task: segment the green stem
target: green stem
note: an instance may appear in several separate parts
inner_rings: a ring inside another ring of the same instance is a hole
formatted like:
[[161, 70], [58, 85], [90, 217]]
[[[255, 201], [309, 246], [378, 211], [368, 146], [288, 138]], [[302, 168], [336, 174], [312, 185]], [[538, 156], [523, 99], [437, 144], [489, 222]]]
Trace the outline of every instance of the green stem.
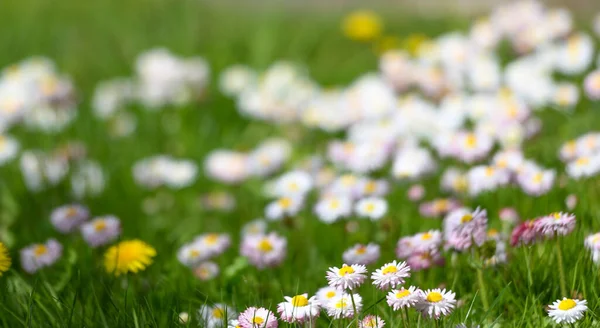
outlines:
[[356, 307], [353, 295], [353, 291], [351, 290], [350, 289], [350, 294], [353, 308], [354, 314], [355, 326], [358, 328], [359, 326], [359, 318]]
[[560, 244], [560, 238], [557, 237], [556, 242], [556, 247], [557, 257], [559, 269], [560, 281], [560, 285], [562, 297], [567, 297], [566, 280], [566, 276], [565, 276], [563, 260]]
[[483, 272], [481, 268], [477, 268], [477, 278], [479, 286], [481, 293], [481, 297], [483, 305], [484, 311], [487, 312], [489, 311], [489, 305], [488, 301], [487, 292], [483, 276]]
[[522, 247], [524, 253], [526, 265], [527, 272], [528, 284], [529, 288], [531, 288], [533, 284], [532, 272], [531, 267], [531, 249], [528, 247]]
[[410, 319], [408, 309], [406, 306], [403, 311], [404, 311], [405, 318], [404, 322], [404, 326], [406, 327], [410, 327]]

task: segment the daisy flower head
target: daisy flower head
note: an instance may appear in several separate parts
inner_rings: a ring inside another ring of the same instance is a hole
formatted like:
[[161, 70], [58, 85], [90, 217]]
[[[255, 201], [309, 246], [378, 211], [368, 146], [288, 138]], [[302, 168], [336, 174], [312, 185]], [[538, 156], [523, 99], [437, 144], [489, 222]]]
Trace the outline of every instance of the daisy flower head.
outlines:
[[228, 322], [227, 328], [241, 328], [241, 327], [238, 320], [235, 320], [238, 318], [231, 320]]
[[219, 272], [219, 267], [215, 262], [209, 261], [208, 261], [200, 263], [195, 269], [194, 267], [194, 274], [199, 280], [204, 281], [211, 280], [218, 276]]
[[282, 321], [289, 323], [298, 323], [300, 324], [311, 321], [320, 315], [320, 304], [315, 296], [308, 298], [308, 294], [300, 294], [292, 297], [284, 296], [285, 301], [278, 304], [277, 312], [278, 312]]
[[342, 295], [344, 291], [341, 291], [336, 288], [330, 286], [326, 286], [319, 289], [316, 294], [317, 299], [320, 304], [320, 305], [324, 306], [325, 304], [329, 303], [329, 301], [337, 296]]
[[6, 247], [1, 241], [0, 244], [0, 277], [1, 277], [3, 273], [7, 272], [10, 267], [12, 263], [12, 261], [7, 248]]
[[516, 223], [519, 219], [519, 215], [515, 208], [509, 207], [504, 207], [506, 208], [502, 208], [499, 212], [499, 217], [501, 221], [506, 222], [512, 224]]
[[29, 273], [32, 274], [44, 267], [50, 266], [58, 260], [62, 254], [62, 245], [54, 239], [50, 239], [45, 243], [31, 245], [21, 250], [20, 253], [21, 264], [24, 270]]
[[422, 291], [415, 286], [411, 286], [407, 289], [403, 288], [397, 290], [393, 290], [388, 293], [386, 297], [388, 305], [395, 311], [405, 308], [409, 308], [414, 306], [422, 297]]
[[523, 222], [514, 228], [511, 234], [511, 241], [510, 239], [511, 246], [526, 245], [530, 245], [540, 238], [540, 234], [536, 228], [535, 220], [529, 220]]
[[468, 187], [468, 183], [466, 175], [464, 171], [451, 167], [445, 170], [441, 178], [441, 190], [456, 193], [466, 193]]
[[156, 250], [151, 246], [140, 240], [139, 239], [123, 241], [114, 246], [110, 247], [104, 254], [104, 264], [107, 272], [118, 276], [129, 273], [136, 273], [144, 270], [153, 262], [152, 258], [156, 255]]
[[260, 269], [277, 266], [285, 259], [287, 247], [287, 240], [283, 237], [272, 231], [271, 233], [262, 235], [251, 235], [245, 236], [242, 242], [240, 254], [248, 259], [250, 263]]
[[440, 317], [449, 315], [453, 310], [456, 304], [455, 293], [445, 289], [441, 289], [431, 289], [422, 292], [419, 300], [415, 306], [418, 311], [422, 313], [423, 316], [435, 319], [439, 319]]
[[389, 184], [386, 180], [380, 179], [374, 179], [362, 178], [358, 183], [358, 188], [360, 196], [373, 197], [382, 197], [389, 192]]
[[330, 286], [341, 290], [345, 290], [347, 289], [354, 290], [362, 284], [366, 278], [367, 268], [363, 265], [354, 264], [350, 265], [344, 264], [341, 268], [335, 267], [331, 267], [327, 272], [326, 277]]
[[267, 230], [267, 222], [263, 219], [256, 219], [245, 224], [242, 228], [242, 236], [252, 235], [256, 235], [265, 234]]
[[418, 271], [422, 270], [427, 269], [435, 265], [440, 266], [444, 265], [445, 261], [439, 249], [435, 248], [425, 251], [420, 251], [414, 252], [407, 258], [406, 262], [410, 267], [412, 271]]
[[385, 325], [385, 321], [378, 316], [372, 315], [366, 315], [359, 323], [359, 328], [383, 328]]
[[380, 246], [374, 243], [370, 243], [366, 245], [361, 244], [357, 244], [352, 247], [344, 252], [342, 257], [345, 263], [355, 264], [368, 265], [375, 262], [379, 259], [380, 255]]
[[285, 197], [283, 196], [301, 198], [305, 196], [313, 187], [313, 180], [310, 174], [304, 171], [297, 170], [299, 171], [292, 171], [284, 174], [277, 179], [274, 183], [274, 194], [280, 197]]
[[548, 314], [555, 322], [559, 324], [564, 323], [572, 324], [579, 320], [583, 318], [584, 314], [588, 309], [586, 300], [582, 300], [574, 299], [563, 298], [562, 300], [558, 300], [549, 306]]
[[[0, 124], [0, 166], [1, 166], [13, 159], [17, 156], [20, 147], [18, 141], [11, 137], [1, 134], [2, 128]], [[1, 112], [0, 115], [1, 118]]]
[[229, 320], [235, 319], [237, 315], [234, 309], [224, 304], [218, 304], [211, 305], [202, 305], [198, 310], [198, 317], [203, 326], [208, 328], [225, 327]]
[[480, 246], [485, 242], [487, 227], [487, 211], [478, 207], [475, 211], [471, 212], [465, 209], [460, 209], [452, 212], [444, 219], [444, 233], [447, 245], [459, 251], [463, 251], [469, 248], [474, 244]]
[[238, 323], [241, 328], [278, 328], [278, 322], [276, 317], [274, 313], [264, 308], [249, 307], [243, 312], [239, 315], [238, 319]]
[[435, 160], [427, 148], [421, 148], [414, 146], [407, 146], [399, 151], [393, 161], [392, 170], [392, 174], [395, 178], [403, 180], [413, 180], [432, 172], [436, 169], [436, 164]]
[[547, 237], [553, 237], [557, 235], [568, 235], [575, 229], [576, 219], [574, 214], [560, 212], [556, 212], [540, 218], [535, 221], [535, 229], [541, 234]]
[[600, 262], [600, 233], [597, 233], [590, 235], [585, 239], [584, 244], [586, 248], [590, 250], [592, 257], [592, 259], [595, 264], [599, 264]]
[[268, 204], [265, 210], [265, 217], [269, 220], [274, 221], [283, 219], [285, 217], [292, 217], [296, 215], [302, 208], [303, 202], [303, 198], [297, 197], [284, 196]]
[[442, 243], [442, 235], [441, 231], [437, 230], [430, 230], [425, 232], [421, 232], [414, 235], [411, 240], [411, 247], [413, 252], [424, 252], [433, 249], [439, 248]]
[[352, 210], [352, 204], [351, 199], [347, 196], [330, 196], [319, 200], [314, 209], [318, 217], [321, 221], [329, 224], [334, 222], [342, 218], [350, 215]]
[[456, 141], [456, 157], [466, 163], [472, 163], [485, 157], [489, 153], [493, 146], [493, 139], [486, 134], [481, 132], [459, 132], [455, 139]]
[[587, 75], [584, 81], [584, 90], [589, 99], [596, 100], [600, 100], [600, 70], [595, 70]]
[[460, 208], [461, 205], [458, 201], [451, 198], [439, 198], [431, 201], [420, 204], [419, 209], [420, 214], [425, 217], [430, 218], [436, 218], [446, 214], [456, 209]]
[[203, 246], [200, 242], [196, 241], [192, 241], [192, 242], [185, 244], [178, 249], [177, 256], [178, 260], [184, 265], [190, 267], [194, 267], [211, 257], [211, 255]]
[[217, 233], [206, 233], [208, 234], [203, 234], [195, 238], [194, 243], [198, 243], [199, 247], [203, 249], [204, 253], [207, 253], [209, 257], [217, 256], [223, 253], [230, 247], [231, 243], [231, 239], [229, 235], [225, 233], [221, 234]]
[[384, 199], [372, 197], [373, 198], [364, 198], [358, 201], [355, 206], [355, 211], [359, 216], [368, 218], [374, 221], [381, 219], [387, 212], [388, 207], [387, 203]]
[[468, 187], [469, 193], [473, 196], [475, 196], [486, 191], [491, 191], [495, 190], [501, 186], [506, 185], [510, 180], [509, 172], [505, 169], [497, 168], [492, 166], [480, 165], [471, 168], [467, 174]]
[[577, 179], [594, 176], [600, 172], [600, 155], [595, 155], [591, 156], [582, 156], [578, 157], [574, 160], [568, 163], [566, 169], [567, 174], [572, 178]]
[[333, 298], [324, 306], [329, 316], [335, 319], [348, 318], [353, 318], [356, 314], [353, 308], [356, 308], [356, 312], [361, 312], [362, 308], [362, 297], [358, 294], [350, 294], [344, 293], [344, 294], [337, 296]]
[[53, 225], [56, 229], [62, 233], [68, 233], [73, 231], [89, 218], [89, 212], [87, 208], [81, 205], [66, 205], [57, 208], [52, 212], [50, 218]]
[[556, 174], [554, 170], [530, 170], [523, 172], [517, 176], [517, 180], [520, 186], [523, 190], [526, 193], [533, 196], [539, 196], [546, 193], [551, 190], [555, 179]]
[[121, 233], [121, 224], [119, 219], [112, 215], [107, 215], [105, 216], [97, 217], [91, 221], [82, 224], [81, 229], [82, 236], [86, 243], [92, 247], [96, 247], [108, 244], [116, 239]]
[[399, 262], [395, 261], [388, 263], [384, 265], [379, 269], [374, 272], [371, 277], [375, 286], [382, 290], [385, 290], [389, 288], [394, 288], [400, 285], [404, 284], [406, 278], [410, 277], [410, 267], [404, 262]]

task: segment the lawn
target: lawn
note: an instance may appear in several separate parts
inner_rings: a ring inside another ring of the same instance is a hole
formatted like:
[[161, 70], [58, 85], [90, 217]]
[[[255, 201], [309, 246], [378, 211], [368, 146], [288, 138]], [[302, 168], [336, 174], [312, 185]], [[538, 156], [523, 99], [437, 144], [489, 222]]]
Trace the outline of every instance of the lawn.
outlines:
[[[348, 219], [326, 224], [318, 220], [312, 208], [319, 198], [316, 191], [307, 196], [304, 207], [290, 219], [269, 223], [269, 229], [287, 238], [286, 258], [280, 266], [259, 270], [240, 255], [241, 229], [244, 224], [265, 215], [265, 208], [273, 199], [264, 193], [265, 177], [251, 177], [242, 183], [230, 185], [213, 180], [202, 170], [205, 157], [219, 147], [249, 152], [268, 137], [283, 137], [293, 144], [291, 159], [273, 177], [296, 167], [299, 162], [315, 154], [326, 155], [329, 140], [344, 138], [343, 130], [330, 133], [295, 123], [276, 124], [241, 116], [235, 100], [219, 91], [219, 74], [230, 65], [245, 64], [261, 72], [280, 59], [305, 66], [310, 77], [324, 89], [346, 86], [365, 73], [378, 71], [379, 54], [372, 44], [348, 40], [339, 28], [347, 10], [287, 10], [283, 7], [254, 7], [248, 4], [237, 6], [190, 0], [151, 0], [53, 1], [21, 0], [0, 4], [1, 68], [35, 55], [53, 59], [59, 71], [71, 76], [76, 90], [78, 117], [60, 133], [41, 133], [16, 124], [7, 133], [18, 139], [22, 150], [39, 149], [50, 151], [75, 141], [85, 144], [87, 158], [100, 162], [106, 178], [104, 191], [98, 196], [76, 200], [66, 181], [37, 192], [28, 190], [17, 158], [0, 167], [0, 239], [7, 247], [14, 264], [0, 278], [0, 327], [174, 327], [199, 325], [198, 309], [205, 304], [226, 303], [240, 313], [250, 305], [275, 310], [284, 297], [304, 293], [312, 295], [327, 284], [327, 268], [342, 266], [342, 253], [357, 243], [377, 242], [381, 248], [380, 260], [368, 266], [369, 273], [396, 258], [396, 244], [401, 237], [433, 229], [442, 229], [442, 219], [424, 219], [417, 202], [407, 199], [407, 191], [417, 182], [426, 189], [425, 200], [450, 196], [439, 188], [441, 175], [448, 166], [470, 167], [453, 159], [436, 159], [439, 169], [415, 182], [390, 178], [390, 164], [370, 175], [390, 180], [390, 191], [385, 197], [390, 209], [380, 221]], [[447, 264], [413, 272], [406, 284], [428, 289], [442, 286], [454, 292], [459, 303], [453, 313], [438, 320], [425, 319], [411, 309], [408, 324], [412, 327], [454, 327], [458, 324], [504, 327], [552, 327], [546, 306], [564, 297], [587, 299], [588, 311], [577, 327], [600, 326], [600, 272], [583, 243], [586, 236], [600, 231], [600, 178], [572, 179], [565, 175], [565, 165], [557, 155], [562, 143], [600, 128], [599, 104], [583, 95], [571, 113], [547, 106], [533, 113], [544, 124], [539, 134], [523, 143], [523, 153], [544, 167], [555, 169], [558, 176], [551, 191], [535, 198], [513, 185], [473, 196], [464, 193], [455, 197], [467, 207], [487, 209], [489, 227], [509, 235], [512, 227], [499, 219], [500, 209], [512, 207], [525, 220], [560, 211], [573, 213], [577, 217], [575, 231], [563, 237], [545, 240], [528, 247], [507, 247], [507, 263], [483, 267], [475, 258], [483, 248], [465, 252], [442, 251]], [[134, 75], [136, 57], [142, 52], [161, 46], [182, 57], [202, 56], [211, 68], [209, 84], [199, 99], [182, 105], [169, 105], [161, 111], [147, 111], [141, 104], [130, 104], [126, 109], [138, 119], [135, 133], [119, 138], [111, 137], [109, 123], [95, 118], [90, 103], [98, 83], [111, 78]], [[90, 248], [78, 233], [60, 234], [49, 220], [54, 208], [74, 202], [85, 204], [93, 216], [113, 214], [122, 221], [121, 240], [140, 239], [157, 250], [153, 263], [140, 273], [117, 276], [106, 271], [103, 256], [108, 247]], [[150, 190], [137, 185], [131, 169], [138, 160], [160, 153], [194, 161], [200, 172], [191, 186], [175, 190], [164, 186]], [[417, 32], [433, 38], [452, 30], [467, 31], [471, 21], [460, 17], [428, 19], [410, 14], [399, 7], [377, 8], [387, 33], [403, 40]], [[176, 258], [180, 247], [202, 233], [228, 233], [233, 245], [213, 260], [221, 271], [214, 279], [202, 281]], [[54, 237], [64, 248], [58, 262], [31, 275], [22, 269], [18, 250]], [[386, 321], [388, 327], [405, 327], [404, 312], [392, 310], [385, 301], [386, 292], [378, 290], [367, 281], [358, 291], [363, 299], [363, 315], [376, 314]], [[201, 204], [201, 196], [211, 192], [227, 192], [237, 200], [232, 211], [211, 210]], [[315, 325], [319, 327], [355, 326], [356, 320], [333, 320], [323, 312]], [[559, 255], [563, 257], [567, 295], [561, 293]], [[514, 52], [502, 46], [500, 53], [505, 63], [515, 58]], [[570, 211], [564, 200], [573, 193], [579, 203]], [[563, 78], [581, 85], [584, 74]], [[589, 23], [575, 20], [575, 25], [589, 32]], [[179, 322], [182, 311], [193, 317], [186, 323]], [[358, 222], [354, 230], [348, 228], [348, 221]]]

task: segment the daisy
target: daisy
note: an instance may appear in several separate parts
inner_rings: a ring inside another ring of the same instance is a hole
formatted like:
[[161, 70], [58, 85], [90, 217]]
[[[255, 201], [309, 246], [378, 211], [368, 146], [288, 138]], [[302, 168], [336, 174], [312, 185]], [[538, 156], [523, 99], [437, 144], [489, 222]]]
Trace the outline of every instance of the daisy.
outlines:
[[513, 224], [519, 221], [519, 215], [516, 209], [509, 207], [505, 207], [500, 210], [498, 215], [501, 221], [506, 222], [510, 224]]
[[121, 224], [118, 218], [112, 215], [98, 217], [88, 222], [82, 224], [81, 231], [83, 239], [92, 247], [96, 247], [108, 244], [116, 239], [121, 233]]
[[355, 289], [363, 283], [367, 276], [366, 277], [367, 270], [364, 265], [353, 264], [349, 266], [345, 264], [340, 268], [334, 267], [330, 267], [327, 273], [326, 277], [330, 286], [342, 290], [350, 289], [351, 290]]
[[198, 313], [198, 317], [200, 322], [207, 328], [223, 327], [226, 326], [228, 321], [234, 319], [237, 315], [234, 309], [224, 304], [214, 304], [213, 306], [207, 305], [203, 305], [199, 308]]
[[292, 171], [282, 175], [275, 181], [274, 186], [274, 193], [276, 196], [283, 197], [285, 196], [295, 198], [301, 198], [305, 196], [313, 187], [313, 180], [310, 174], [304, 171]]
[[360, 196], [371, 197], [382, 197], [389, 192], [389, 185], [387, 181], [382, 179], [376, 180], [378, 179], [374, 179], [362, 178], [358, 183], [358, 188]]
[[381, 198], [376, 198], [364, 198], [358, 201], [355, 206], [355, 211], [358, 215], [362, 217], [366, 217], [374, 221], [381, 219], [386, 213], [388, 208], [387, 202]]
[[586, 77], [584, 81], [584, 90], [589, 99], [596, 100], [600, 100], [600, 70], [596, 70], [589, 73]]
[[446, 316], [452, 312], [456, 304], [455, 293], [437, 288], [439, 289], [432, 289], [423, 291], [419, 300], [414, 307], [425, 317], [429, 317], [434, 319], [438, 319], [442, 316]]
[[262, 143], [248, 155], [248, 158], [251, 174], [262, 177], [264, 177], [273, 173], [279, 169], [288, 159], [291, 152], [291, 145], [286, 140], [273, 138], [262, 142]]
[[259, 269], [263, 269], [267, 267], [273, 267], [279, 265], [284, 260], [286, 255], [287, 243], [286, 239], [274, 232], [263, 235], [246, 235], [242, 241], [240, 254], [248, 259], [250, 263]]
[[462, 171], [456, 168], [450, 167], [444, 172], [441, 178], [441, 190], [445, 191], [457, 193], [463, 193], [467, 191], [468, 185], [466, 174]]
[[216, 263], [209, 261], [208, 261], [200, 263], [194, 270], [194, 275], [200, 280], [204, 281], [211, 280], [218, 276], [219, 272], [219, 267]]
[[265, 220], [261, 219], [256, 219], [245, 224], [242, 228], [242, 236], [251, 235], [256, 235], [265, 234], [267, 229], [267, 223]]
[[178, 260], [184, 265], [190, 267], [194, 267], [211, 257], [211, 254], [206, 250], [203, 247], [199, 242], [193, 240], [193, 242], [186, 244], [179, 248], [177, 255]]
[[590, 235], [585, 239], [584, 243], [585, 247], [589, 249], [591, 252], [593, 262], [597, 264], [600, 263], [600, 233], [596, 233], [591, 235]]
[[199, 247], [203, 250], [203, 252], [208, 254], [209, 257], [217, 256], [223, 253], [230, 247], [231, 243], [231, 239], [229, 235], [225, 233], [221, 234], [215, 233], [209, 233], [198, 236], [194, 239], [194, 243], [198, 243]]
[[485, 157], [489, 153], [493, 146], [493, 141], [487, 134], [476, 132], [477, 133], [467, 132], [460, 132], [456, 137], [456, 157], [466, 163], [472, 163]]
[[526, 193], [533, 196], [539, 196], [546, 193], [551, 190], [555, 179], [555, 175], [556, 175], [554, 170], [529, 170], [524, 172], [523, 172], [517, 176], [517, 180], [520, 186], [523, 190]]
[[442, 235], [441, 231], [437, 230], [431, 230], [415, 234], [411, 239], [411, 245], [412, 251], [419, 252], [424, 252], [433, 249], [437, 248], [441, 245], [442, 241]]
[[278, 322], [276, 317], [274, 313], [264, 308], [249, 307], [243, 312], [239, 315], [238, 319], [238, 323], [241, 328], [278, 328]]
[[572, 324], [579, 320], [583, 318], [584, 314], [588, 309], [586, 300], [582, 300], [574, 299], [563, 298], [562, 300], [558, 300], [551, 304], [548, 311], [549, 315], [555, 322], [559, 324], [564, 323]]
[[416, 271], [427, 269], [435, 265], [440, 266], [444, 265], [445, 261], [440, 252], [438, 248], [434, 248], [426, 251], [420, 251], [414, 252], [407, 258], [406, 263], [410, 266], [411, 270]]
[[378, 316], [372, 315], [366, 315], [359, 323], [359, 328], [383, 328], [385, 325], [385, 321]]
[[536, 231], [548, 237], [553, 237], [557, 235], [561, 235], [563, 236], [569, 234], [575, 229], [576, 219], [574, 214], [565, 213], [559, 212], [555, 212], [543, 217], [536, 220], [534, 224]]
[[29, 273], [32, 274], [44, 267], [50, 266], [58, 260], [62, 254], [62, 245], [53, 239], [49, 239], [45, 244], [36, 244], [28, 246], [20, 251], [21, 264], [24, 270]]
[[578, 103], [579, 99], [579, 91], [576, 85], [571, 83], [559, 83], [555, 88], [553, 99], [553, 103], [561, 108], [566, 109], [571, 109]]
[[302, 208], [303, 202], [302, 198], [296, 197], [292, 197], [284, 196], [274, 201], [267, 205], [265, 209], [265, 217], [271, 221], [280, 220], [286, 217], [292, 217], [296, 215]]
[[584, 177], [590, 177], [595, 175], [600, 172], [600, 155], [596, 155], [594, 156], [583, 156], [579, 157], [567, 164], [566, 171], [569, 176], [573, 178], [578, 179]]
[[344, 294], [335, 297], [325, 304], [325, 308], [329, 316], [335, 319], [347, 318], [351, 318], [355, 316], [354, 308], [356, 308], [356, 312], [361, 312], [362, 308], [362, 297], [357, 294]]
[[346, 196], [329, 196], [318, 201], [318, 202], [315, 206], [314, 210], [318, 217], [321, 221], [329, 224], [335, 222], [341, 218], [349, 216], [351, 214], [352, 208], [351, 199]]
[[535, 220], [530, 220], [522, 223], [513, 229], [511, 236], [511, 246], [524, 245], [530, 245], [534, 243], [540, 236], [536, 228]]
[[289, 323], [298, 323], [300, 324], [312, 321], [318, 317], [320, 313], [320, 305], [315, 296], [308, 298], [308, 294], [300, 294], [293, 297], [284, 296], [285, 301], [278, 304], [277, 311], [279, 314], [282, 321]]
[[578, 200], [577, 196], [573, 194], [571, 194], [567, 196], [565, 200], [565, 204], [568, 210], [572, 210], [577, 206]]
[[347, 250], [343, 254], [343, 260], [345, 263], [366, 265], [371, 264], [375, 262], [379, 259], [380, 253], [380, 246], [374, 243], [370, 243], [366, 245], [361, 244], [357, 244]]
[[144, 270], [153, 262], [152, 258], [156, 255], [156, 250], [152, 247], [144, 242], [139, 240], [130, 240], [126, 241], [123, 241], [112, 247], [107, 250], [104, 255], [104, 264], [107, 272], [118, 276], [129, 273], [136, 273]]
[[56, 208], [51, 214], [51, 221], [54, 227], [58, 230], [63, 233], [68, 233], [73, 231], [78, 228], [81, 224], [89, 218], [89, 212], [87, 208], [83, 206], [79, 205], [66, 205]]
[[455, 248], [457, 250], [462, 251], [471, 247], [473, 243], [478, 246], [482, 246], [485, 241], [487, 228], [487, 211], [478, 207], [475, 211], [471, 212], [465, 209], [456, 210], [450, 213], [444, 220], [444, 235], [448, 246]]
[[389, 288], [395, 288], [396, 286], [404, 284], [406, 278], [410, 277], [410, 267], [404, 262], [399, 262], [395, 261], [388, 263], [384, 265], [379, 269], [374, 272], [371, 277], [375, 286], [382, 290], [385, 290]]
[[[20, 147], [18, 141], [11, 137], [4, 135], [0, 133], [0, 167], [1, 166], [8, 162], [16, 157]], [[2, 131], [1, 126], [0, 127], [0, 132]]]
[[470, 195], [475, 196], [486, 191], [491, 191], [495, 190], [499, 187], [505, 185], [509, 182], [510, 177], [507, 170], [495, 168], [491, 166], [480, 165], [471, 168], [467, 174], [468, 188]]
[[1, 241], [0, 243], [0, 277], [1, 277], [3, 273], [7, 272], [11, 265], [12, 261], [7, 248], [6, 247]]
[[419, 212], [422, 216], [430, 218], [435, 218], [445, 214], [458, 208], [461, 206], [459, 202], [451, 198], [441, 198], [420, 204], [419, 208]]
[[392, 174], [395, 178], [402, 179], [416, 179], [435, 170], [436, 166], [435, 160], [427, 149], [414, 146], [408, 146], [400, 150], [395, 157], [392, 168]]
[[408, 289], [402, 288], [398, 290], [393, 290], [388, 293], [386, 297], [388, 305], [395, 311], [405, 308], [409, 308], [414, 306], [420, 300], [422, 291], [414, 286], [410, 286]]
[[210, 152], [205, 159], [204, 164], [204, 169], [208, 177], [214, 180], [229, 184], [233, 184], [241, 182], [248, 178], [250, 174], [250, 167], [248, 164], [248, 159], [247, 154], [221, 149]]
[[230, 320], [228, 323], [227, 328], [241, 328], [241, 327], [239, 323], [239, 321], [234, 319], [235, 320]]
[[180, 324], [184, 324], [184, 325], [188, 323], [190, 319], [190, 317], [189, 313], [185, 312], [181, 312], [178, 317], [179, 321]]
[[330, 286], [326, 286], [319, 289], [316, 294], [317, 299], [319, 303], [323, 306], [328, 303], [331, 299], [335, 298], [335, 297], [343, 294], [343, 291], [341, 291], [336, 288]]

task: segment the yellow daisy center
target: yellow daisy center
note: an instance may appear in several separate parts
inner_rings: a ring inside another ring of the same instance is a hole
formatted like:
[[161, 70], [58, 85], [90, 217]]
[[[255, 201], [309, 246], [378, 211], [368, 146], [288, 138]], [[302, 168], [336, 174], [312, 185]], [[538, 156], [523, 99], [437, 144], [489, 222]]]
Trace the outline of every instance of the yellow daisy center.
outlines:
[[289, 185], [289, 189], [292, 191], [298, 191], [299, 189], [299, 185], [295, 182], [291, 182]]
[[431, 233], [427, 232], [427, 233], [422, 234], [421, 239], [424, 240], [429, 240], [434, 236]]
[[375, 205], [372, 203], [368, 203], [365, 207], [365, 211], [370, 213], [374, 211], [375, 209]]
[[217, 234], [210, 234], [205, 237], [205, 241], [208, 245], [212, 245], [216, 244], [219, 238], [219, 235]]
[[396, 266], [395, 265], [391, 265], [386, 267], [382, 270], [382, 274], [386, 275], [389, 274], [394, 273], [398, 271]]
[[330, 292], [327, 292], [325, 296], [329, 299], [334, 297], [337, 294], [333, 291], [328, 291]]
[[356, 177], [352, 175], [345, 175], [347, 176], [343, 176], [341, 179], [343, 185], [348, 186], [353, 185], [356, 181]]
[[41, 245], [37, 245], [34, 249], [34, 255], [37, 257], [39, 257], [47, 253], [48, 251], [47, 247], [45, 245], [39, 244]]
[[557, 220], [561, 218], [561, 214], [557, 212], [553, 213], [551, 215], [553, 218]]
[[66, 217], [68, 218], [72, 218], [76, 216], [77, 214], [77, 209], [73, 207], [68, 207], [66, 211]]
[[468, 148], [474, 148], [477, 144], [477, 139], [475, 135], [473, 134], [468, 134], [465, 141]]
[[264, 318], [256, 316], [255, 315], [252, 319], [252, 323], [254, 324], [261, 325], [265, 322]]
[[440, 293], [436, 292], [429, 292], [426, 298], [428, 302], [435, 303], [436, 303], [440, 302], [443, 298], [443, 297]]
[[269, 252], [273, 250], [273, 245], [266, 237], [259, 242], [258, 247], [262, 252]]
[[200, 254], [201, 253], [197, 250], [195, 249], [191, 249], [189, 253], [190, 257], [195, 258], [199, 256]]
[[292, 204], [292, 202], [290, 198], [285, 197], [280, 199], [279, 199], [278, 203], [280, 207], [284, 209], [288, 209]]
[[558, 309], [565, 311], [573, 308], [577, 305], [575, 301], [571, 299], [565, 299], [559, 302]]
[[441, 199], [443, 200], [436, 200], [433, 206], [436, 211], [445, 211], [447, 208], [449, 203], [448, 202], [446, 199]]
[[366, 253], [366, 247], [363, 245], [359, 245], [356, 250], [357, 255], [358, 254], [362, 254], [361, 255]]
[[586, 165], [589, 164], [589, 158], [585, 157], [580, 157], [582, 158], [577, 159], [576, 164], [580, 166]]
[[222, 319], [225, 315], [223, 309], [217, 307], [213, 309], [212, 314], [213, 317], [218, 319]]
[[542, 182], [543, 176], [543, 174], [541, 173], [536, 173], [533, 178], [533, 180], [535, 183], [539, 183]]
[[354, 273], [356, 271], [350, 266], [344, 266], [340, 269], [339, 270], [339, 275], [342, 276], [346, 276], [346, 275]]
[[401, 299], [399, 298], [403, 298], [411, 294], [412, 293], [408, 290], [404, 289], [405, 290], [398, 291], [395, 296], [397, 297], [395, 298]]
[[463, 216], [460, 221], [462, 223], [467, 223], [471, 221], [472, 221], [473, 217], [471, 214], [467, 214]]
[[345, 299], [342, 299], [335, 304], [336, 308], [340, 309], [345, 308], [347, 307], [347, 303]]
[[330, 202], [330, 206], [332, 209], [336, 209], [339, 208], [340, 204], [341, 203], [337, 200], [333, 200]]
[[375, 192], [376, 190], [377, 185], [376, 184], [374, 181], [370, 181], [365, 184], [365, 192], [370, 194]]
[[97, 232], [98, 232], [102, 231], [106, 229], [106, 222], [103, 220], [98, 220], [100, 221], [96, 221], [93, 225], [94, 230]]
[[489, 177], [491, 177], [494, 173], [495, 172], [494, 168], [490, 167], [487, 167], [485, 171], [485, 175]]
[[294, 307], [303, 307], [308, 305], [308, 300], [305, 296], [301, 295], [297, 295], [292, 298], [291, 302]]
[[492, 228], [492, 229], [489, 230], [487, 234], [489, 238], [490, 237], [493, 237], [498, 235], [499, 234], [498, 230]]

